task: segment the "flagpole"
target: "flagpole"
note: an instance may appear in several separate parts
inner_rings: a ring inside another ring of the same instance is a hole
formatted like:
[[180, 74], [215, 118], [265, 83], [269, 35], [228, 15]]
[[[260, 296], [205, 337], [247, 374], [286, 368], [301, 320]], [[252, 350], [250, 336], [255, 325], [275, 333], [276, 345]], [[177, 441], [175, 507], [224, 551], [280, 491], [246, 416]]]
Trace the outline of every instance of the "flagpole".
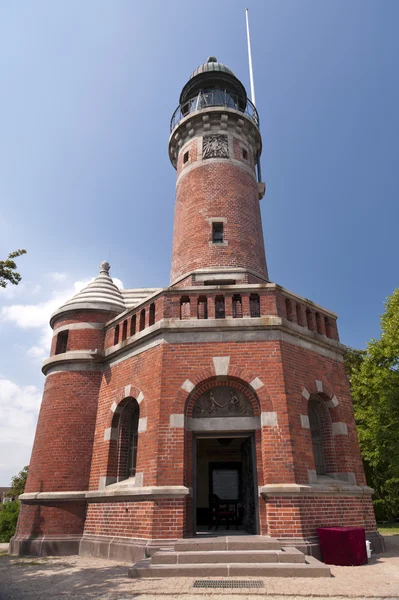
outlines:
[[247, 40], [248, 46], [249, 71], [250, 77], [251, 99], [252, 103], [256, 106], [255, 95], [254, 80], [253, 73], [252, 56], [251, 49], [250, 36], [249, 25], [248, 8], [245, 9], [246, 17]]
[[[246, 17], [246, 23], [247, 37], [248, 49], [249, 69], [250, 79], [251, 97], [251, 101], [255, 108], [256, 108], [255, 92], [254, 83], [253, 71], [252, 58], [249, 25], [248, 8], [245, 9]], [[262, 182], [261, 175], [261, 170], [260, 159], [259, 155], [256, 159], [257, 170], [258, 182]]]

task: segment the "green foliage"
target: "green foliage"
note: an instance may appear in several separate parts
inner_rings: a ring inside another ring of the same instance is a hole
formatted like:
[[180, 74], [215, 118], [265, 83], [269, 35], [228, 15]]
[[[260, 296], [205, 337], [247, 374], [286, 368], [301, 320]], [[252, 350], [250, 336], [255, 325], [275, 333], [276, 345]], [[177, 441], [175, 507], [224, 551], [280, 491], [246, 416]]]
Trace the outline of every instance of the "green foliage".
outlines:
[[26, 254], [26, 250], [20, 249], [9, 254], [8, 258], [5, 260], [0, 260], [0, 287], [5, 288], [9, 282], [10, 284], [17, 285], [21, 280], [21, 276], [16, 270], [17, 266], [14, 259], [24, 254]]
[[381, 336], [379, 340], [372, 339], [367, 345], [367, 351], [348, 350], [345, 360], [345, 364], [350, 383], [360, 444], [368, 482], [376, 491], [375, 509], [378, 513], [377, 520], [386, 520], [399, 515], [399, 340], [399, 288], [385, 302], [385, 311], [381, 318]]
[[20, 505], [19, 501], [11, 501], [4, 504], [0, 504], [0, 543], [8, 543], [13, 536], [15, 532], [19, 513]]
[[26, 481], [27, 479], [29, 466], [25, 466], [20, 472], [11, 479], [11, 486], [6, 495], [9, 497], [13, 497], [17, 499], [19, 495], [23, 493], [25, 489]]

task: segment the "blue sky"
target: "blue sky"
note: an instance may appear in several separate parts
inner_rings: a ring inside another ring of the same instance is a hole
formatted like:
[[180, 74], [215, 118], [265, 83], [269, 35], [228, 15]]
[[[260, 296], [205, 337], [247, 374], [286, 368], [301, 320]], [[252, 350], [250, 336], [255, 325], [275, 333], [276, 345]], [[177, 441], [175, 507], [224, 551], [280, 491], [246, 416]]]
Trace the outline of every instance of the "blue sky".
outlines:
[[398, 247], [397, 243], [399, 164], [398, 152], [399, 116], [398, 35], [399, 3], [395, 0], [247, 0], [203, 0], [200, 4], [178, 1], [94, 0], [59, 2], [39, 1], [21, 3], [3, 1], [0, 24], [0, 102], [1, 118], [0, 155], [0, 257], [21, 246], [29, 253], [18, 261], [24, 283], [0, 292], [0, 485], [8, 485], [10, 477], [28, 462], [44, 379], [39, 366], [48, 353], [49, 314], [82, 284], [97, 274], [100, 261], [107, 259], [125, 288], [168, 285], [172, 235], [175, 174], [167, 155], [170, 117], [178, 104], [179, 92], [193, 70], [211, 54], [227, 64], [249, 89], [244, 8], [249, 6], [257, 104], [263, 138], [262, 172], [268, 191], [261, 204], [270, 279], [338, 313], [341, 341], [355, 347], [364, 347], [368, 339], [379, 336], [379, 319], [386, 296], [397, 286]]

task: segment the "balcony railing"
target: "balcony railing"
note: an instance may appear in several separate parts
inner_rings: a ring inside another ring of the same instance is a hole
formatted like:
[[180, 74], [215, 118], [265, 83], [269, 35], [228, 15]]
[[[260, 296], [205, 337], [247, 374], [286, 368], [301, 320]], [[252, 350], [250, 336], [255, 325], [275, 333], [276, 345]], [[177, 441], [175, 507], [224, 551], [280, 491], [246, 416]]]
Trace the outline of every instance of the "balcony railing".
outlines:
[[170, 130], [172, 132], [179, 122], [188, 115], [196, 111], [212, 107], [224, 107], [233, 109], [241, 112], [251, 119], [258, 128], [259, 126], [259, 118], [258, 113], [255, 107], [249, 99], [247, 99], [245, 107], [243, 107], [242, 98], [225, 90], [214, 90], [212, 91], [202, 91], [197, 95], [183, 104], [178, 106], [171, 119]]

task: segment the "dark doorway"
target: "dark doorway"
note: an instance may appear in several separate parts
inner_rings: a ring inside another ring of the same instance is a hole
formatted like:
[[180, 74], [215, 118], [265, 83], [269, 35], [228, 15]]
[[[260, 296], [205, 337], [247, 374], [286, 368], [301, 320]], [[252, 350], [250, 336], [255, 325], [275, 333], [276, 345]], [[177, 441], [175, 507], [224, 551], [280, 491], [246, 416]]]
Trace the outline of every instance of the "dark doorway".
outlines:
[[[255, 460], [254, 438], [252, 434], [222, 435], [216, 434], [212, 436], [196, 436], [194, 447], [194, 517], [195, 525], [194, 532], [198, 534], [223, 534], [227, 529], [231, 535], [237, 533], [257, 534], [258, 530], [257, 505], [257, 488]], [[222, 513], [228, 513], [225, 517], [217, 518]]]

